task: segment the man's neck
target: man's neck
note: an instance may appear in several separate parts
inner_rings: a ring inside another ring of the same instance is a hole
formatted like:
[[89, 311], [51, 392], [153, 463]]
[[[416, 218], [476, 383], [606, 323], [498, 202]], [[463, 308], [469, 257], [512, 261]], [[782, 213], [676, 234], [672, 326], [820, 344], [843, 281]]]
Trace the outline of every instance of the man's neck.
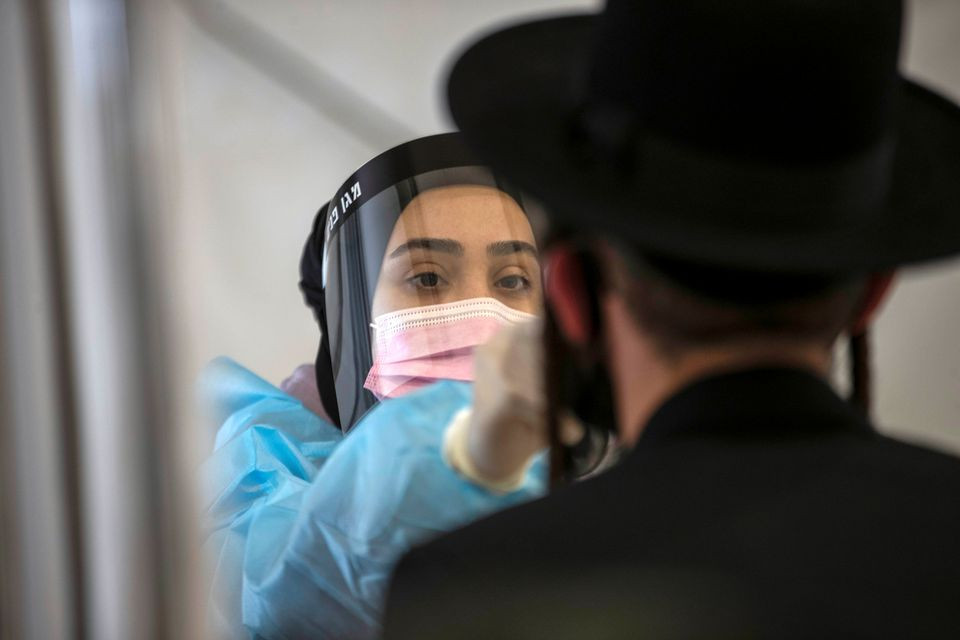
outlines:
[[607, 350], [618, 413], [617, 418], [621, 440], [628, 446], [635, 444], [644, 427], [657, 409], [673, 395], [698, 379], [727, 372], [764, 367], [789, 367], [803, 369], [825, 378], [830, 373], [831, 351], [825, 346], [815, 344], [791, 343], [780, 340], [745, 340], [724, 345], [693, 349], [681, 355], [666, 357], [647, 336], [640, 332], [622, 309], [607, 308]]

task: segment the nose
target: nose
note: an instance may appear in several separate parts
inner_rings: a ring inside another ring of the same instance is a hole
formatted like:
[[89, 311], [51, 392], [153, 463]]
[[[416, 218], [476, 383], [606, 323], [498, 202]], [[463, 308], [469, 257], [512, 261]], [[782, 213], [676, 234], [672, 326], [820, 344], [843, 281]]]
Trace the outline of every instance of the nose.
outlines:
[[487, 275], [485, 268], [475, 268], [466, 271], [458, 289], [458, 293], [459, 299], [467, 299], [483, 297], [496, 297], [496, 292], [495, 288]]

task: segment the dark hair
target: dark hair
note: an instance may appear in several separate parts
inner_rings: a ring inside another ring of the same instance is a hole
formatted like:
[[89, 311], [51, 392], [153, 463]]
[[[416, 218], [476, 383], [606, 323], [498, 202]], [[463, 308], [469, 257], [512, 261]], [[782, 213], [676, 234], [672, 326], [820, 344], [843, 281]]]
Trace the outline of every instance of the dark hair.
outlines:
[[615, 285], [620, 289], [634, 318], [654, 339], [656, 344], [667, 357], [677, 356], [692, 348], [721, 345], [759, 338], [817, 342], [829, 347], [849, 323], [863, 294], [865, 279], [856, 277], [837, 277], [822, 275], [790, 275], [699, 265], [659, 256], [640, 255], [635, 252], [618, 251], [628, 275]]

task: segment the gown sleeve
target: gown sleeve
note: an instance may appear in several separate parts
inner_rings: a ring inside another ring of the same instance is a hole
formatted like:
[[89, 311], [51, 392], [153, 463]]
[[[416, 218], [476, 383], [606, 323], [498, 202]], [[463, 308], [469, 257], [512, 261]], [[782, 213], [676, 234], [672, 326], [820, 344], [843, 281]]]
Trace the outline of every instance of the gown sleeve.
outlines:
[[207, 365], [199, 380], [200, 401], [213, 423], [218, 425], [212, 452], [199, 469], [203, 507], [203, 544], [206, 557], [210, 560], [212, 577], [207, 608], [209, 625], [218, 638], [251, 638], [252, 632], [243, 626], [243, 595], [250, 571], [267, 560], [259, 545], [281, 544], [288, 536], [305, 491], [343, 437], [339, 429], [305, 408], [299, 401], [230, 359], [218, 358]]
[[546, 464], [542, 457], [533, 464], [519, 489], [501, 494], [475, 485], [448, 466], [441, 455], [443, 435], [454, 414], [471, 403], [471, 385], [444, 381], [403, 397], [381, 402], [346, 436], [302, 407], [299, 402], [230, 361], [220, 361], [236, 379], [220, 388], [219, 397], [224, 416], [213, 455], [203, 470], [215, 500], [208, 501], [207, 519], [211, 526], [206, 545], [215, 558], [215, 591], [211, 592], [212, 623], [228, 637], [279, 638], [376, 638], [391, 570], [410, 547], [492, 512], [538, 497], [546, 491]]

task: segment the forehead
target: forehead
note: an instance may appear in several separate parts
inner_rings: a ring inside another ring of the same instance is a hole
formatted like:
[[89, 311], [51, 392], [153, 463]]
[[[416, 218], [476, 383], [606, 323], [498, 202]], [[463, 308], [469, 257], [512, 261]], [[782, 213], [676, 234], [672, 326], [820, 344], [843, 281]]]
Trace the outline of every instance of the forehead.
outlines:
[[513, 198], [494, 187], [474, 185], [457, 185], [435, 188], [418, 194], [403, 211], [392, 234], [391, 243], [416, 235], [451, 238], [466, 242], [474, 240], [492, 241], [510, 239], [524, 240], [533, 243], [532, 230], [525, 214]]

